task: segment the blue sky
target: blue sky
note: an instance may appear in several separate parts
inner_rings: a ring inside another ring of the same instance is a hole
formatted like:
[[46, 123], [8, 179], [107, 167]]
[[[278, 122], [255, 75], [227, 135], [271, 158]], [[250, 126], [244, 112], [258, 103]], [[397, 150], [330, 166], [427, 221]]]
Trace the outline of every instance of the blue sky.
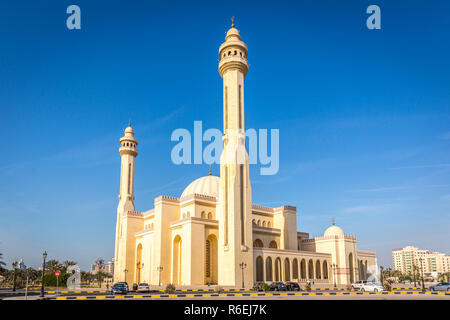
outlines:
[[[117, 144], [130, 117], [139, 143], [135, 191], [137, 211], [149, 210], [157, 195], [179, 196], [191, 180], [208, 173], [208, 165], [173, 165], [169, 154], [175, 143], [169, 140], [175, 128], [193, 129], [194, 120], [202, 120], [204, 128], [222, 128], [222, 84], [217, 69], [219, 47], [234, 15], [243, 39], [248, 44], [250, 69], [245, 84], [246, 128], [280, 128], [280, 170], [276, 176], [259, 176], [259, 166], [251, 166], [251, 177], [254, 203], [270, 206], [293, 205], [298, 207], [299, 230], [320, 236], [330, 224], [333, 216], [346, 233], [358, 236], [358, 249], [376, 251], [381, 265], [391, 265], [391, 250], [408, 244], [449, 253], [450, 199], [450, 119], [449, 4], [444, 1], [226, 1], [159, 1], [30, 1], [17, 0], [0, 4], [0, 133], [3, 138], [0, 165], [0, 249], [9, 265], [14, 259], [23, 258], [27, 265], [38, 266], [45, 249], [51, 259], [76, 260], [84, 270], [98, 257], [112, 258], [119, 187], [120, 159]], [[71, 4], [80, 5], [82, 14], [82, 30], [70, 31], [66, 28], [66, 7]], [[372, 3], [381, 7], [381, 30], [367, 30], [365, 10]], [[213, 174], [219, 174], [218, 166], [213, 166]]]

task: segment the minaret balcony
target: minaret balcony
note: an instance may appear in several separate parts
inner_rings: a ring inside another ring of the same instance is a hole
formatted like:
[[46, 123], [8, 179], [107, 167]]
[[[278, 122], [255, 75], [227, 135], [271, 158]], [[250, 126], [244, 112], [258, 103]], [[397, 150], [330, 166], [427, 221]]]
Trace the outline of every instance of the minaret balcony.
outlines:
[[222, 77], [224, 73], [229, 70], [237, 69], [243, 72], [245, 77], [248, 72], [249, 69], [248, 62], [245, 58], [237, 56], [228, 56], [220, 60], [219, 65], [219, 72]]

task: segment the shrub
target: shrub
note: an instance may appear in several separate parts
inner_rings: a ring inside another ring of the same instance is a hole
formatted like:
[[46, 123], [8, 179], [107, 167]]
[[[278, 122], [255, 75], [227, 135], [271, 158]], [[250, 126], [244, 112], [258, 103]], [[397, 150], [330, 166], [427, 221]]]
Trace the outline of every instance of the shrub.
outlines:
[[383, 283], [383, 286], [384, 290], [389, 291], [393, 290], [392, 289], [390, 282], [386, 281]]
[[266, 283], [262, 283], [261, 285], [261, 289], [265, 292], [269, 291], [270, 289], [270, 285]]
[[172, 293], [176, 291], [176, 287], [172, 284], [170, 283], [166, 285], [165, 292], [168, 293]]
[[57, 282], [57, 278], [54, 273], [49, 273], [51, 274], [45, 274], [44, 277], [44, 284], [45, 286], [56, 287], [58, 281], [58, 286], [61, 287], [66, 287], [67, 285], [67, 280], [70, 276], [70, 274], [66, 273], [60, 273], [60, 275]]

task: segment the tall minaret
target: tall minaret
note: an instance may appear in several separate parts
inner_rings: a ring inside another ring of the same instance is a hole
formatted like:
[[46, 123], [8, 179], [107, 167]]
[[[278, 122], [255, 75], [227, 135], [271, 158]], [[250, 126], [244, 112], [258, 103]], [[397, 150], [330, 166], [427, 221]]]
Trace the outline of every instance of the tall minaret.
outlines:
[[120, 185], [119, 202], [117, 210], [116, 235], [115, 248], [115, 256], [114, 281], [125, 281], [121, 278], [124, 277], [123, 270], [127, 269], [127, 248], [129, 245], [127, 242], [127, 223], [122, 219], [124, 214], [129, 211], [135, 211], [134, 202], [134, 187], [135, 165], [135, 159], [138, 154], [137, 148], [138, 142], [135, 138], [133, 130], [130, 123], [124, 132], [125, 134], [120, 140], [120, 146], [119, 151], [121, 158], [121, 168]]
[[[219, 235], [218, 262], [222, 269], [219, 275], [219, 284], [223, 285], [242, 286], [243, 278], [247, 288], [253, 284], [253, 249], [251, 213], [251, 187], [249, 177], [249, 161], [245, 146], [244, 107], [244, 78], [248, 71], [247, 55], [248, 51], [246, 44], [242, 42], [239, 32], [234, 26], [234, 20], [231, 27], [226, 34], [225, 41], [219, 48], [219, 72], [223, 79], [224, 120], [224, 147], [220, 162], [220, 187], [218, 211], [219, 223]], [[245, 264], [245, 269], [240, 267], [241, 263]]]

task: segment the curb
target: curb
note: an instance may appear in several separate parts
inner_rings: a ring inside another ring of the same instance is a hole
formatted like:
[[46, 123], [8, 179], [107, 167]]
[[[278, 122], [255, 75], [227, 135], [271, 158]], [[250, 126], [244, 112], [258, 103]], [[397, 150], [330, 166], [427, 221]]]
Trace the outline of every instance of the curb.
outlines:
[[[51, 299], [58, 300], [84, 300], [109, 299], [138, 299], [149, 298], [153, 299], [162, 298], [174, 298], [197, 297], [231, 297], [254, 296], [304, 296], [337, 295], [388, 295], [421, 294], [420, 292], [402, 291], [396, 292], [306, 292], [292, 293], [288, 292], [284, 293], [231, 293], [193, 294], [172, 294], [150, 295], [124, 295], [90, 296], [76, 296], [56, 297]], [[432, 292], [428, 291], [423, 294], [436, 295], [450, 295], [450, 292]]]

